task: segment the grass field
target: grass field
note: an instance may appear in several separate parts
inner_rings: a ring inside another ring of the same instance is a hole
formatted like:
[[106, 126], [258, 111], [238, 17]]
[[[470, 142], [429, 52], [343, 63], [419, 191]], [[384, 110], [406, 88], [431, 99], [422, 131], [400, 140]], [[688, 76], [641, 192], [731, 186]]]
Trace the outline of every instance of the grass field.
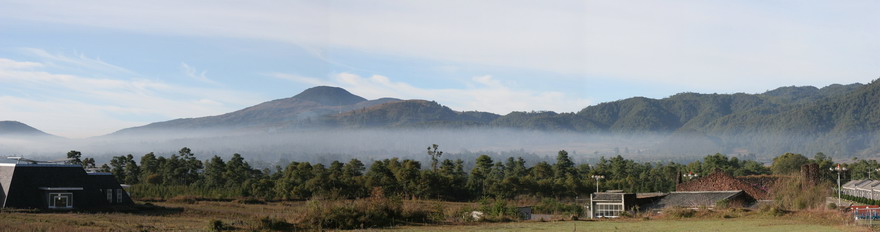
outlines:
[[[193, 204], [162, 202], [155, 204], [164, 208], [143, 211], [135, 213], [63, 213], [5, 212], [0, 213], [0, 231], [208, 231], [211, 221], [218, 220], [228, 227], [229, 231], [248, 231], [259, 230], [259, 218], [268, 216], [291, 222], [296, 221], [302, 214], [306, 202], [277, 202], [251, 205], [232, 202], [213, 202], [203, 201]], [[733, 218], [723, 218], [718, 215], [710, 215], [697, 219], [630, 219], [587, 221], [528, 222], [498, 223], [475, 223], [464, 225], [412, 225], [372, 231], [637, 231], [641, 232], [654, 231], [843, 231], [869, 231], [864, 227], [841, 225], [839, 213], [830, 211], [823, 211], [811, 213], [797, 213], [779, 217], [766, 216], [755, 214], [744, 215]], [[423, 207], [437, 202], [407, 201], [408, 207]], [[453, 210], [469, 203], [447, 203], [447, 208]]]
[[779, 232], [820, 232], [843, 231], [870, 231], [866, 228], [851, 226], [839, 226], [812, 224], [802, 221], [785, 219], [738, 218], [736, 219], [707, 219], [671, 220], [652, 220], [646, 221], [632, 220], [584, 221], [538, 222], [496, 223], [462, 226], [434, 226], [404, 227], [387, 231], [504, 231], [617, 231], [624, 232], [628, 231], [637, 232], [672, 231], [676, 232], [689, 231], [748, 232], [756, 231]]

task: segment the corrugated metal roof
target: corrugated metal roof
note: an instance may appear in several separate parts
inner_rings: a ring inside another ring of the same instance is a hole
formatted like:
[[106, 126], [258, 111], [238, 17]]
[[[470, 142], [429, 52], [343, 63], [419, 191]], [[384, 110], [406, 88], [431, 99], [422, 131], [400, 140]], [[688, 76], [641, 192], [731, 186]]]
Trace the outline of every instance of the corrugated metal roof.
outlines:
[[626, 193], [612, 193], [603, 192], [599, 193], [595, 193], [592, 198], [595, 201], [623, 201], [623, 195]]
[[743, 194], [743, 191], [689, 191], [685, 192], [672, 192], [664, 197], [654, 205], [655, 208], [678, 207], [696, 208], [701, 206], [712, 207], [721, 200], [730, 199], [740, 194]]

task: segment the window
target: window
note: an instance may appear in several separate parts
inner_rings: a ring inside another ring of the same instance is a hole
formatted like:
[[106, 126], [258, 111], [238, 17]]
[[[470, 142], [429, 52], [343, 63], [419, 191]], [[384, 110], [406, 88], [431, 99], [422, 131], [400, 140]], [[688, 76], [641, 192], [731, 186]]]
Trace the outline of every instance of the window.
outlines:
[[595, 211], [595, 216], [600, 217], [618, 217], [623, 210], [623, 206], [618, 203], [597, 203]]
[[72, 203], [72, 193], [50, 193], [49, 196], [49, 208], [73, 208]]
[[124, 191], [122, 189], [118, 189], [116, 190], [117, 196], [117, 203], [121, 203], [124, 195]]
[[112, 192], [113, 193], [112, 189], [105, 189], [106, 196], [107, 200], [109, 203], [113, 203], [113, 196]]

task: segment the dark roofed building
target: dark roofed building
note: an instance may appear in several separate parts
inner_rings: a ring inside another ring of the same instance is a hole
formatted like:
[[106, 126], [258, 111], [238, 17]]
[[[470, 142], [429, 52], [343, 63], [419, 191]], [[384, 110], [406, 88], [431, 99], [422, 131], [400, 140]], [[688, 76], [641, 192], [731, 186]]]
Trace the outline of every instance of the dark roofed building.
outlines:
[[737, 190], [735, 191], [697, 191], [675, 192], [671, 192], [652, 204], [646, 206], [647, 209], [659, 210], [670, 207], [679, 207], [696, 209], [705, 207], [711, 209], [717, 207], [717, 204], [724, 201], [728, 207], [742, 207], [754, 203], [755, 199], [746, 194], [743, 191]]
[[48, 209], [93, 209], [110, 207], [116, 205], [129, 205], [133, 203], [127, 193], [111, 174], [105, 173], [87, 173], [80, 165], [44, 164], [16, 164], [0, 163], [0, 204], [0, 208], [25, 208]]
[[772, 196], [772, 190], [775, 184], [782, 178], [787, 178], [784, 176], [774, 176], [766, 175], [750, 176], [734, 177], [720, 171], [717, 171], [709, 175], [676, 185], [676, 191], [743, 191], [752, 198], [758, 200], [769, 200]]

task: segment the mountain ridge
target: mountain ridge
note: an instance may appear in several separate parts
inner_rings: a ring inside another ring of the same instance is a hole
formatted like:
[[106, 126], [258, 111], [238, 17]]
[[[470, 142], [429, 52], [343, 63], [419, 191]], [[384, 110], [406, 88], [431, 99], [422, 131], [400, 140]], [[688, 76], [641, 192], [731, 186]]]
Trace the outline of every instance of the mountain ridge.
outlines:
[[273, 100], [224, 114], [197, 118], [176, 119], [120, 130], [106, 136], [135, 135], [151, 131], [176, 130], [227, 129], [260, 133], [289, 132], [319, 128], [353, 129], [436, 128], [458, 129], [465, 128], [495, 128], [546, 131], [558, 131], [593, 134], [636, 135], [646, 133], [670, 135], [670, 139], [692, 138], [707, 147], [714, 147], [723, 152], [737, 151], [774, 153], [805, 148], [833, 153], [864, 154], [880, 154], [880, 136], [875, 136], [880, 130], [880, 83], [874, 81], [868, 84], [831, 85], [820, 88], [809, 86], [786, 86], [755, 94], [738, 93], [730, 94], [709, 94], [686, 92], [659, 99], [636, 97], [607, 102], [585, 107], [579, 111], [559, 113], [550, 111], [527, 112], [517, 111], [502, 115], [477, 111], [456, 111], [435, 101], [386, 98], [369, 100], [337, 87], [319, 86], [307, 89], [292, 97]]

